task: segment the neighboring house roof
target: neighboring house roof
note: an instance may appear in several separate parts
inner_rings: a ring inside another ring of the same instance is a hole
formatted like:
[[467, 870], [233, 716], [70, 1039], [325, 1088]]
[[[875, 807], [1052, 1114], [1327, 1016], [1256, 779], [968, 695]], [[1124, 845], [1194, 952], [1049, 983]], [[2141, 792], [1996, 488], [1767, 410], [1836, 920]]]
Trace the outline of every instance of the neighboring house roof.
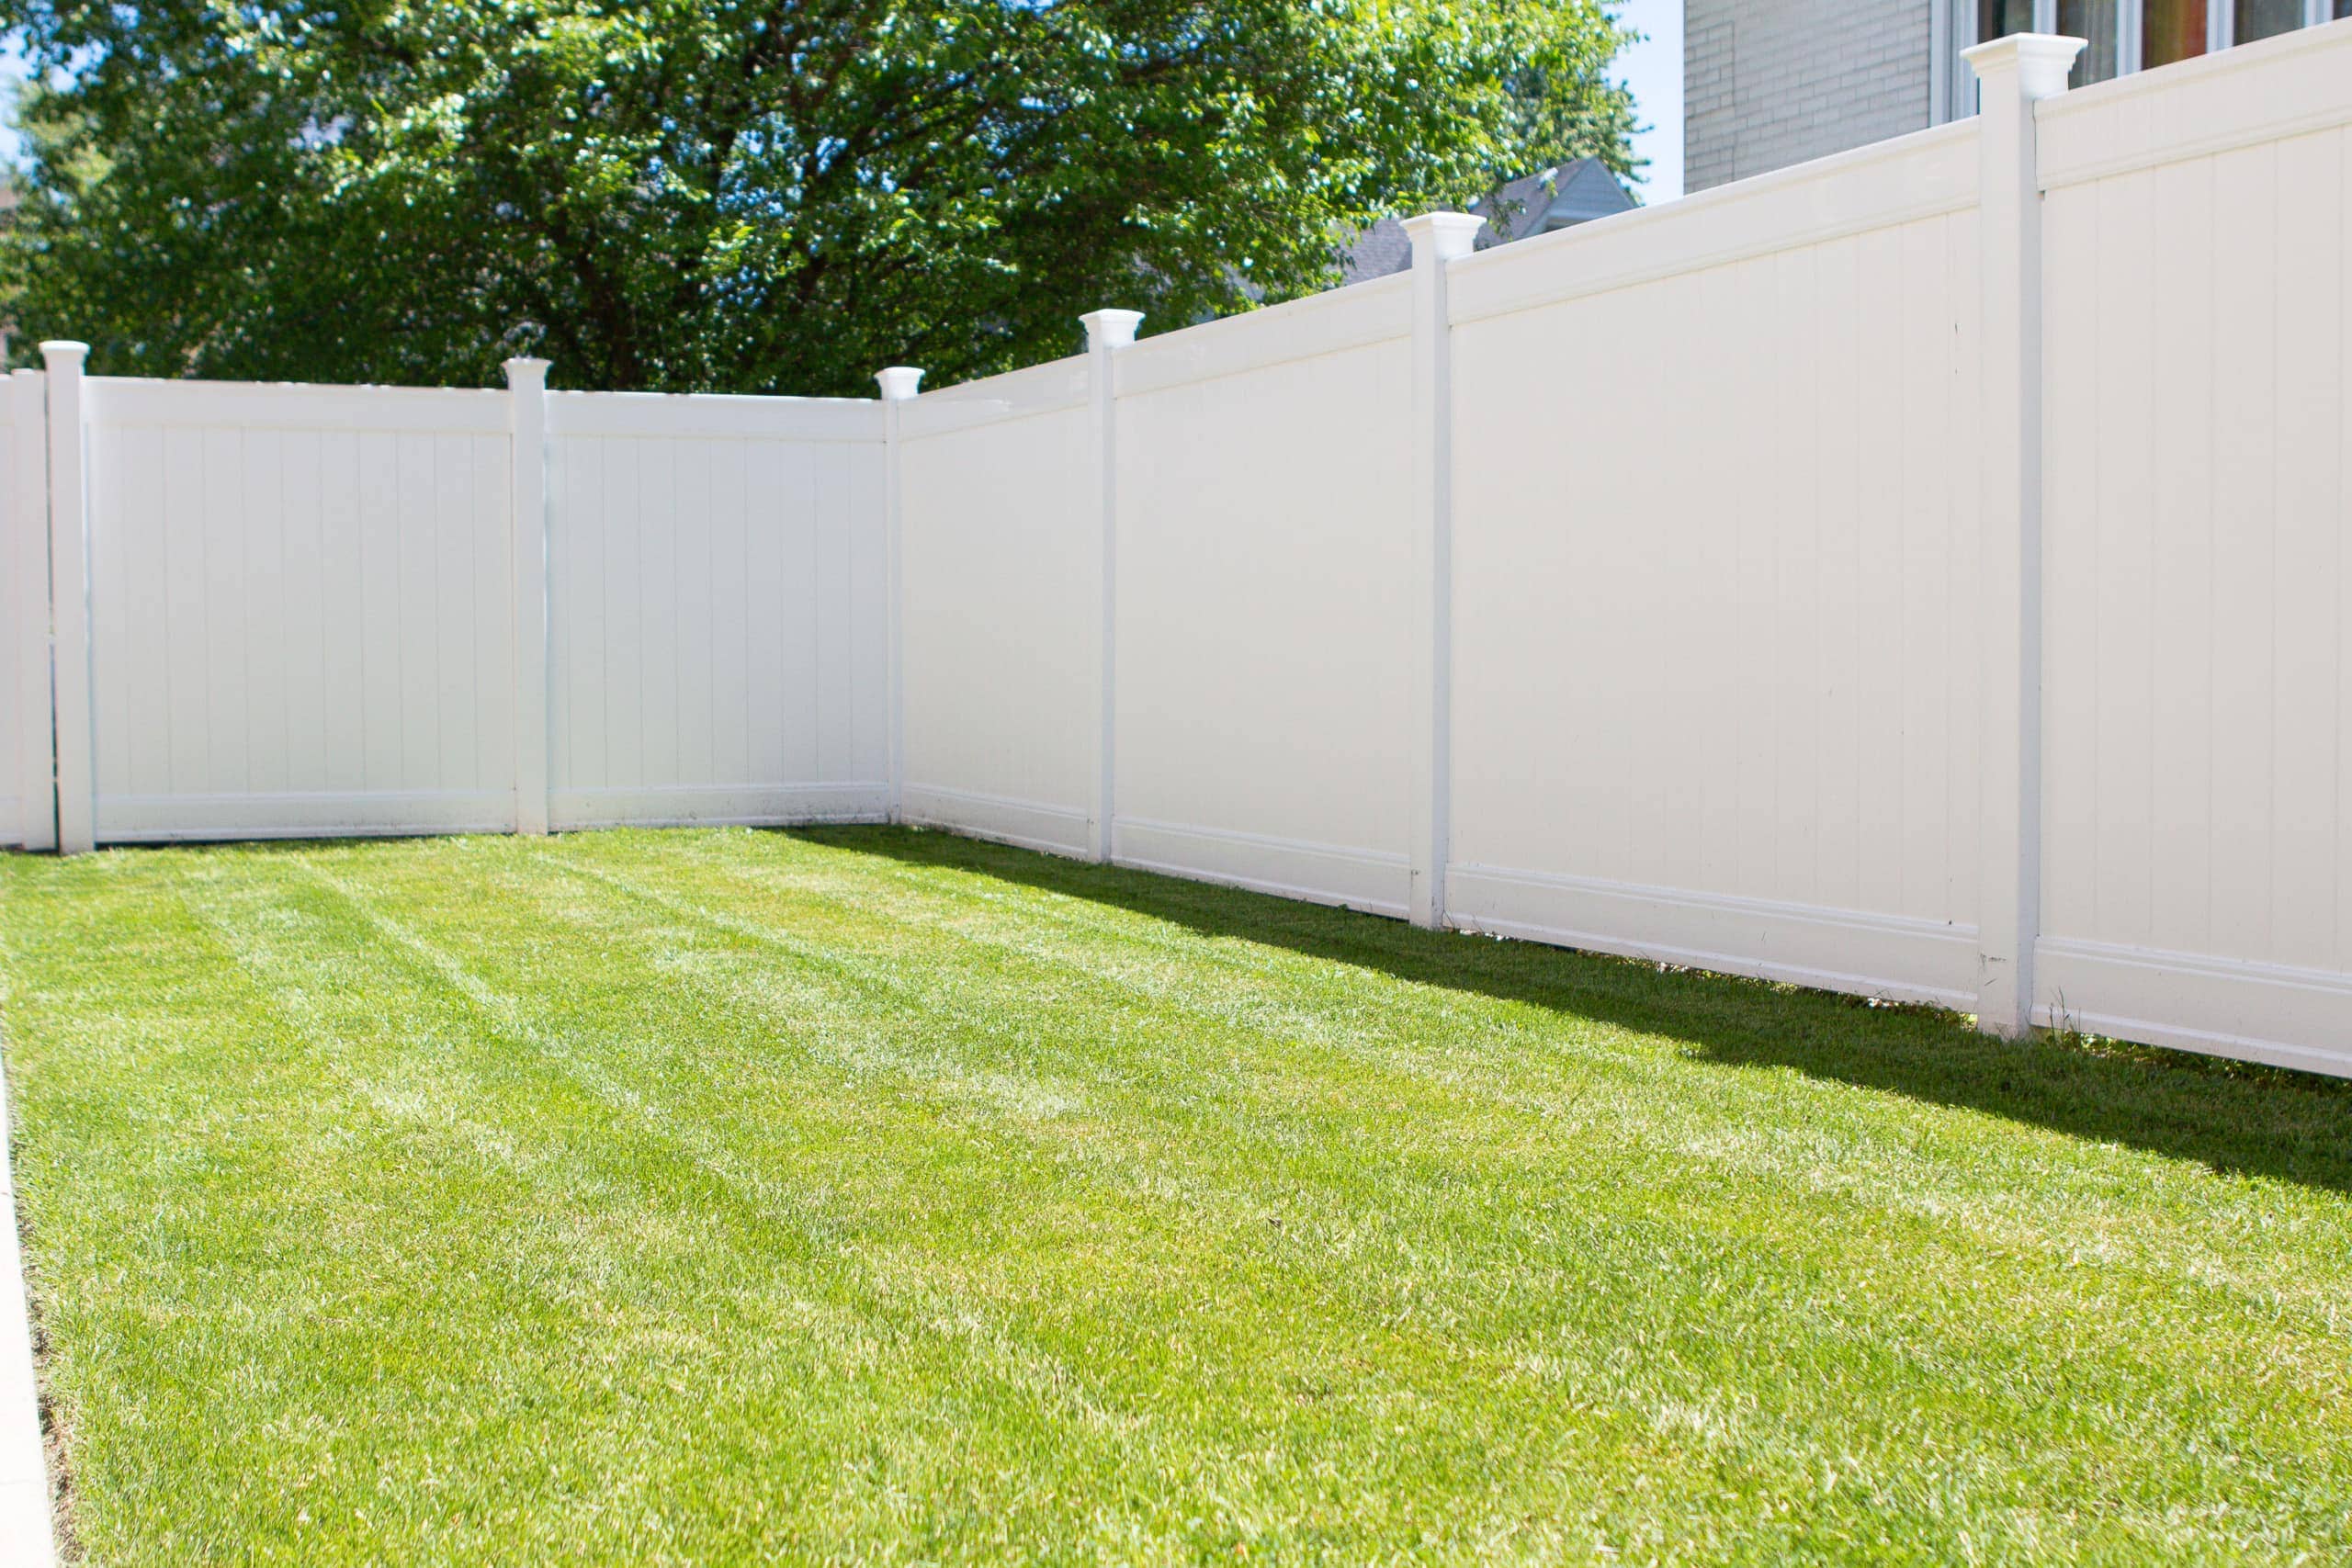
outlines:
[[[1538, 172], [1506, 184], [1490, 196], [1472, 204], [1470, 210], [1488, 215], [1475, 242], [1480, 250], [1632, 209], [1635, 199], [1600, 160], [1588, 158]], [[1345, 248], [1340, 283], [1354, 284], [1407, 270], [1410, 264], [1410, 243], [1400, 220], [1385, 217], [1358, 233]]]

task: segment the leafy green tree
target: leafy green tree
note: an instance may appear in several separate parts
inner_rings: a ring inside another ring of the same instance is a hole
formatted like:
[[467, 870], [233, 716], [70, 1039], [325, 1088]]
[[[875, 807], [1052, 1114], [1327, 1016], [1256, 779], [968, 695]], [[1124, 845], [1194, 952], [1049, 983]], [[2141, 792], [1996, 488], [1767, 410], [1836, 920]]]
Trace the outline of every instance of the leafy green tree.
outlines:
[[857, 394], [881, 364], [918, 363], [946, 382], [1069, 351], [1079, 311], [1111, 303], [1144, 309], [1163, 327], [1325, 287], [1339, 234], [1377, 214], [1464, 199], [1530, 166], [1589, 152], [1627, 169], [1630, 105], [1601, 73], [1623, 39], [1598, 0], [0, 0], [58, 82], [28, 94], [24, 202], [0, 254], [19, 338], [70, 334], [94, 343], [93, 368], [120, 374], [482, 385], [508, 354], [543, 352], [569, 386]]

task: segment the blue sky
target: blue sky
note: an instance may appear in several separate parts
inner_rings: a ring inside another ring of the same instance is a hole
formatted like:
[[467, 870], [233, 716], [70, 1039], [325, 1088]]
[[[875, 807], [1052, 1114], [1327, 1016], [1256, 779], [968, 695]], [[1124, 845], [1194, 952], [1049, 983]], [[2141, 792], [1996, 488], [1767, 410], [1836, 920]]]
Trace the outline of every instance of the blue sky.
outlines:
[[1683, 0], [1626, 0], [1618, 9], [1621, 21], [1648, 36], [1618, 59], [1616, 73], [1634, 90], [1639, 122], [1651, 129], [1636, 137], [1635, 152], [1651, 161], [1642, 198], [1652, 205], [1683, 195]]
[[[1636, 151], [1651, 162], [1643, 198], [1653, 205], [1682, 195], [1682, 0], [1623, 0], [1618, 8], [1622, 21], [1648, 36], [1618, 60], [1617, 73], [1634, 92], [1641, 122], [1651, 129], [1637, 138]], [[0, 93], [10, 92], [24, 72], [23, 55], [12, 40], [0, 41]], [[5, 118], [0, 118], [0, 160], [14, 161], [19, 140]]]
[[0, 39], [0, 162], [15, 163], [19, 150], [20, 139], [14, 128], [14, 94], [17, 84], [24, 79], [27, 67], [19, 42], [13, 36]]

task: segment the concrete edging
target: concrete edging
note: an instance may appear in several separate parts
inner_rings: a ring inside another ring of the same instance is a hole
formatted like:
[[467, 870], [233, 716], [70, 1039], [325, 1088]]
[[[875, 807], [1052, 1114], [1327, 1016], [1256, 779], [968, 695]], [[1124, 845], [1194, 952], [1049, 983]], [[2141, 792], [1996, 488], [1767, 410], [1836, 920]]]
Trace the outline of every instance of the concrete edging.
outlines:
[[0, 1561], [22, 1568], [52, 1568], [56, 1562], [51, 1493], [40, 1415], [40, 1402], [20, 1236], [16, 1223], [16, 1193], [6, 1141], [10, 1123], [5, 1071], [0, 1071], [0, 1201], [6, 1209], [8, 1252], [6, 1268], [0, 1268]]

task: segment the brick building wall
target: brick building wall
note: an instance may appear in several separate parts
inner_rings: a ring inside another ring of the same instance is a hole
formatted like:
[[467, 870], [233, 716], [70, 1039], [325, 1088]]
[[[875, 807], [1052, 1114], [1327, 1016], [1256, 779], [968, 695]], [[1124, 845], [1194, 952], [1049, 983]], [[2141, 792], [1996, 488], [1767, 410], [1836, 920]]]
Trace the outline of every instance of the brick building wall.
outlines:
[[1930, 118], [1930, 0], [1685, 0], [1686, 185], [1695, 191], [1926, 128]]

